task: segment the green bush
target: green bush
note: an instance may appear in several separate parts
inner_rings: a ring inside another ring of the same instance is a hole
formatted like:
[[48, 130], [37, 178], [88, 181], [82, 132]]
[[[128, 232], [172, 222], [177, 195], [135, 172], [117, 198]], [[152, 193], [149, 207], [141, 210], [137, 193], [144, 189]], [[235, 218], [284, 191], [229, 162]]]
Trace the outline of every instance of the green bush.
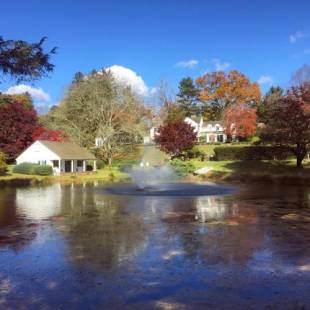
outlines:
[[97, 168], [97, 169], [101, 169], [104, 168], [105, 164], [106, 163], [102, 160], [97, 160], [96, 164]]
[[37, 175], [44, 176], [48, 176], [53, 174], [53, 171], [52, 166], [46, 165], [34, 165], [33, 170], [34, 174]]
[[14, 173], [25, 174], [29, 175], [33, 174], [33, 166], [34, 164], [26, 162], [24, 163], [23, 163], [16, 165], [13, 167], [13, 171]]
[[203, 143], [201, 144], [207, 143], [206, 136], [207, 135], [203, 135], [203, 136], [198, 137], [198, 143]]
[[4, 153], [0, 152], [0, 175], [2, 176], [6, 174], [7, 170], [7, 166], [5, 161], [5, 157]]
[[186, 162], [179, 159], [175, 159], [171, 161], [170, 164], [178, 176], [182, 177], [192, 173], [196, 170], [195, 166], [190, 162]]
[[236, 160], [284, 160], [290, 158], [292, 155], [288, 149], [283, 147], [265, 146], [249, 146], [235, 145], [233, 146], [222, 146], [214, 148], [215, 158], [217, 161]]
[[187, 150], [182, 153], [180, 157], [184, 159], [191, 159], [198, 158], [203, 161], [205, 157], [205, 153], [203, 152], [198, 148], [197, 147], [193, 147], [192, 149]]
[[31, 163], [30, 163], [24, 162], [26, 163], [22, 163], [13, 167], [13, 172], [16, 173], [30, 175], [39, 175], [44, 176], [51, 175], [53, 172], [53, 170], [51, 166], [47, 165], [42, 165]]

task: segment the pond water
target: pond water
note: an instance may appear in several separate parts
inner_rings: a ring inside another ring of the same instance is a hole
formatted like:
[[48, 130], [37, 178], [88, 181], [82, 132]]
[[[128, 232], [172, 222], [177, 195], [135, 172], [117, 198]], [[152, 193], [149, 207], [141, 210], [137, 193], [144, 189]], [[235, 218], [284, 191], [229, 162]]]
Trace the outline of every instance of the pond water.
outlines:
[[[208, 196], [196, 191], [194, 195], [133, 195], [130, 187], [104, 186], [97, 183], [66, 185], [55, 184], [46, 187], [0, 188], [0, 308], [8, 309], [210, 309], [310, 309], [310, 188], [254, 185], [241, 187], [234, 191], [219, 187]], [[187, 193], [184, 184], [181, 192]]]

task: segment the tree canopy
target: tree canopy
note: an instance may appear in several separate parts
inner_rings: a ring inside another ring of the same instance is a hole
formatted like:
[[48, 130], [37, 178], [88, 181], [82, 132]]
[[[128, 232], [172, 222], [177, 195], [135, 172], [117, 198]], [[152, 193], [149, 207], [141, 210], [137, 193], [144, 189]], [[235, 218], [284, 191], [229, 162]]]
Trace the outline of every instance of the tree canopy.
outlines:
[[0, 35], [0, 72], [4, 76], [9, 76], [17, 79], [18, 83], [23, 80], [30, 81], [38, 79], [46, 75], [54, 70], [54, 65], [50, 61], [51, 56], [56, 53], [56, 48], [52, 48], [49, 52], [44, 52], [43, 45], [47, 37], [43, 37], [39, 42], [31, 43], [21, 40], [6, 40]]
[[186, 77], [181, 80], [179, 84], [179, 91], [177, 95], [177, 101], [176, 101], [186, 116], [196, 115], [199, 111], [198, 102], [198, 98], [199, 92], [197, 88], [194, 83], [193, 79], [190, 77]]
[[[6, 96], [6, 103], [0, 104], [0, 150], [4, 152], [6, 156], [7, 162], [13, 162], [18, 155], [29, 145], [32, 143], [32, 134], [37, 126], [37, 115], [32, 105], [29, 106], [20, 100], [16, 100], [13, 95], [10, 102]], [[27, 103], [27, 98], [25, 98], [25, 102]]]
[[54, 108], [45, 118], [45, 124], [53, 129], [64, 130], [70, 138], [82, 146], [90, 147], [94, 147], [96, 137], [101, 139], [101, 146], [98, 150], [98, 155], [111, 163], [113, 159], [124, 147], [136, 144], [141, 141], [145, 128], [146, 122], [144, 122], [148, 115], [148, 111], [143, 104], [131, 90], [131, 89], [116, 81], [111, 73], [103, 71], [99, 73], [95, 72], [76, 82], [76, 78], [68, 90], [63, 100], [58, 107]]
[[235, 105], [229, 106], [225, 109], [224, 114], [224, 121], [226, 129], [226, 134], [233, 138], [243, 139], [252, 136], [256, 133], [256, 109], [243, 105], [237, 104], [239, 105]]
[[261, 133], [263, 140], [286, 146], [291, 150], [296, 157], [296, 161], [297, 167], [302, 167], [302, 162], [307, 153], [310, 143], [310, 83], [306, 82], [298, 86], [290, 88], [287, 92], [285, 96], [276, 101], [273, 107], [269, 112], [265, 130]]
[[197, 140], [197, 136], [193, 128], [190, 124], [186, 123], [183, 120], [178, 122], [168, 123], [165, 125], [159, 127], [157, 134], [155, 136], [155, 143], [159, 146], [161, 150], [168, 154], [172, 157], [176, 157], [180, 156], [183, 151], [190, 149], [193, 147]]
[[277, 86], [276, 87], [272, 86], [267, 93], [266, 93], [257, 107], [257, 113], [258, 121], [264, 123], [268, 122], [269, 116], [268, 114], [272, 111], [278, 101], [283, 97], [284, 93], [283, 89], [281, 87]]
[[196, 79], [196, 83], [199, 90], [199, 98], [203, 103], [203, 108], [206, 118], [213, 120], [218, 120], [222, 119], [224, 110], [229, 106], [233, 105], [244, 104], [251, 106], [255, 106], [259, 103], [261, 95], [259, 85], [255, 82], [251, 83], [248, 77], [241, 73], [235, 70], [233, 70], [227, 73], [220, 71], [208, 73]]

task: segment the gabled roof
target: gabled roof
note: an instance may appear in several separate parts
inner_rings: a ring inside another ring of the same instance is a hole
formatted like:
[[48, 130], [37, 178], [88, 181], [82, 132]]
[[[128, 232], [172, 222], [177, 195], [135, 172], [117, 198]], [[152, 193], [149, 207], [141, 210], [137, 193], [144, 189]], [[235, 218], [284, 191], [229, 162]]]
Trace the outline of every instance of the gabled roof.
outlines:
[[81, 160], [87, 160], [96, 159], [96, 157], [92, 154], [85, 148], [80, 147], [76, 144], [68, 142], [59, 142], [51, 141], [39, 140], [39, 142], [49, 149], [58, 156], [62, 159], [66, 159], [68, 160], [72, 159]]
[[201, 118], [199, 115], [199, 117], [195, 115], [190, 116], [187, 118], [189, 118], [193, 121], [199, 124]]
[[212, 125], [213, 126], [218, 124], [219, 125], [223, 127], [223, 125], [224, 125], [222, 121], [204, 121], [203, 123], [203, 127], [205, 127], [209, 125]]

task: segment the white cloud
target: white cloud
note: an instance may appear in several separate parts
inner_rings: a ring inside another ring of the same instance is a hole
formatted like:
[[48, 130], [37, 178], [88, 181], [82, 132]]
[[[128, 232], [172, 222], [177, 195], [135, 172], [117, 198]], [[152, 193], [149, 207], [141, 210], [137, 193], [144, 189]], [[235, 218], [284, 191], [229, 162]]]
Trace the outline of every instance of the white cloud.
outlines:
[[273, 78], [271, 76], [267, 75], [263, 75], [257, 80], [259, 81], [257, 81], [259, 85], [271, 85], [273, 82]]
[[289, 38], [289, 42], [293, 44], [294, 43], [298, 40], [306, 36], [304, 32], [300, 31], [296, 31], [295, 33], [290, 35]]
[[197, 65], [199, 64], [198, 60], [194, 59], [190, 59], [192, 60], [184, 61], [180, 61], [174, 66], [178, 67], [191, 69]]
[[158, 93], [159, 89], [158, 87], [151, 87], [149, 91], [150, 96], [151, 95], [154, 95]]
[[228, 62], [221, 62], [220, 59], [212, 59], [211, 63], [215, 66], [216, 71], [224, 71], [229, 67], [232, 65]]
[[134, 71], [128, 68], [122, 66], [116, 65], [112, 66], [104, 69], [107, 71], [110, 71], [117, 80], [127, 86], [130, 86], [133, 91], [142, 96], [147, 96], [149, 92], [149, 89], [144, 81], [141, 76], [137, 75], [138, 74]]
[[22, 94], [28, 92], [34, 100], [39, 100], [44, 102], [48, 102], [51, 99], [49, 94], [45, 92], [40, 88], [31, 87], [31, 86], [23, 84], [19, 84], [11, 87], [6, 91], [3, 93], [8, 94]]

